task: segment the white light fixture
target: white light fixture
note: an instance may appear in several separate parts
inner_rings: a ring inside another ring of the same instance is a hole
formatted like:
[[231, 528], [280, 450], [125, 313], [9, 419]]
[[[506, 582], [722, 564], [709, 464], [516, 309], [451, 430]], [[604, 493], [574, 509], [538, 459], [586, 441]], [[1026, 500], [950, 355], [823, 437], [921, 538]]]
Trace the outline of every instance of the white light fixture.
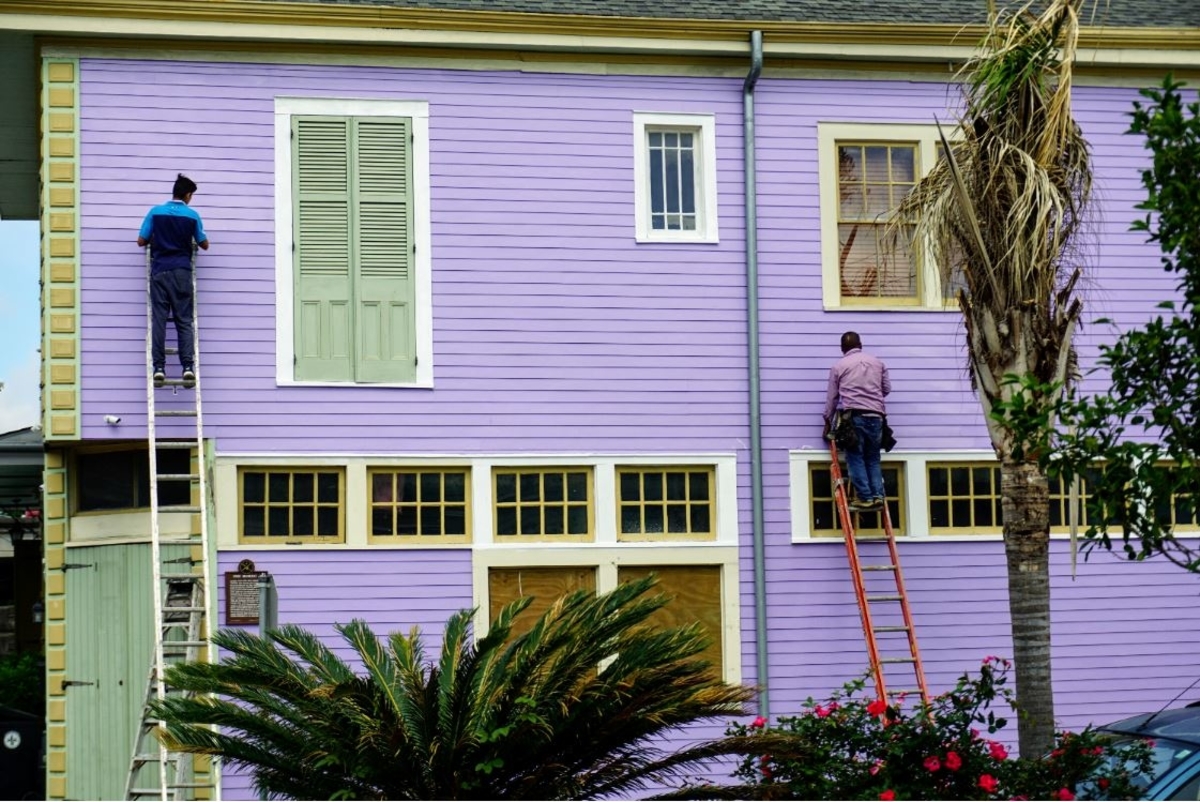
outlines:
[[111, 425], [118, 425], [121, 421], [121, 417], [117, 415], [113, 415], [109, 414], [104, 416], [104, 423]]

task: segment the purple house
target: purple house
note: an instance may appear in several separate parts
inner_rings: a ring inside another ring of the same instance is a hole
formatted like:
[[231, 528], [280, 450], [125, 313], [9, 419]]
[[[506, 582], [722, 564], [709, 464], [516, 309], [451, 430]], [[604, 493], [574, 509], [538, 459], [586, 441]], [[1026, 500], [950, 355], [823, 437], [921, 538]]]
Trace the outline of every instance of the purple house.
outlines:
[[[965, 372], [961, 318], [929, 259], [888, 257], [879, 244], [879, 219], [935, 161], [936, 122], [955, 118], [954, 71], [978, 42], [985, 5], [946, 1], [900, 4], [700, 0], [664, 9], [630, 1], [508, 0], [483, 9], [470, 0], [140, 3], [136, 19], [119, 4], [6, 2], [0, 12], [0, 42], [16, 54], [13, 84], [40, 99], [24, 130], [36, 132], [35, 183], [0, 176], [0, 210], [42, 219], [49, 798], [122, 797], [153, 643], [148, 509], [145, 263], [135, 241], [141, 218], [183, 171], [200, 185], [194, 199], [212, 243], [197, 259], [204, 448], [191, 455], [209, 480], [201, 512], [164, 515], [163, 538], [182, 544], [204, 515], [213, 539], [208, 554], [188, 551], [218, 590], [209, 623], [228, 624], [224, 578], [246, 560], [275, 579], [281, 620], [325, 633], [357, 616], [384, 633], [419, 626], [435, 637], [450, 612], [477, 606], [479, 627], [506, 601], [533, 593], [541, 610], [558, 594], [657, 572], [677, 621], [700, 621], [714, 638], [709, 656], [729, 681], [759, 685], [770, 715], [788, 714], [864, 672], [867, 657], [820, 438], [826, 376], [843, 331], [853, 329], [891, 368], [890, 420], [901, 443], [885, 460], [891, 509], [931, 690], [941, 691], [988, 654], [1011, 654], [997, 464]], [[1080, 727], [1163, 706], [1190, 686], [1200, 655], [1195, 578], [1169, 565], [1097, 555], [1074, 566], [1067, 532], [1069, 497], [1054, 494], [1053, 611], [1055, 697], [1062, 727]], [[1127, 229], [1141, 198], [1142, 142], [1123, 133], [1139, 87], [1200, 66], [1200, 9], [1185, 1], [1111, 0], [1086, 32], [1074, 109], [1092, 145], [1098, 190], [1086, 314], [1136, 326], [1174, 291], [1152, 248]], [[1078, 340], [1085, 365], [1114, 331], [1090, 325]], [[225, 798], [253, 797], [244, 777], [220, 777]], [[186, 408], [192, 396], [160, 389], [160, 409]], [[189, 422], [165, 420], [158, 437], [187, 436]]]

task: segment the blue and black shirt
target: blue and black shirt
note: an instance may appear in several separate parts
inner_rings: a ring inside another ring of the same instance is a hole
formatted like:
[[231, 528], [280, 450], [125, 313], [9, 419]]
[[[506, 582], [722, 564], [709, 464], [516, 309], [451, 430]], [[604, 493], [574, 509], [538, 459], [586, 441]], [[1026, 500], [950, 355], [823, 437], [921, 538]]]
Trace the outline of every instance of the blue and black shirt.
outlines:
[[166, 203], [155, 206], [148, 212], [139, 232], [139, 237], [149, 242], [151, 253], [151, 273], [155, 274], [171, 270], [191, 267], [193, 241], [198, 244], [207, 241], [200, 215], [181, 200], [173, 199]]

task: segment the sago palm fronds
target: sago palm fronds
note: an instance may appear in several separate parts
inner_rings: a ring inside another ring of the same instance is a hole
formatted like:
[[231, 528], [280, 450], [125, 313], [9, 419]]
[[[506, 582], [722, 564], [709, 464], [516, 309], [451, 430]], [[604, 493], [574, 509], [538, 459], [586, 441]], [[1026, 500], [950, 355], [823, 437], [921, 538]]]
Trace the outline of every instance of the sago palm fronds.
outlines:
[[220, 757], [228, 764], [250, 768], [257, 788], [272, 797], [382, 799], [543, 799], [592, 798], [667, 781], [711, 756], [736, 753], [745, 745], [731, 738], [668, 753], [660, 736], [686, 723], [740, 715], [753, 691], [719, 681], [699, 656], [707, 643], [698, 626], [654, 630], [645, 623], [668, 600], [645, 593], [654, 584], [648, 578], [599, 597], [583, 590], [558, 600], [526, 634], [512, 634], [513, 620], [531, 601], [527, 598], [506, 606], [483, 639], [473, 642], [470, 611], [457, 612], [447, 623], [438, 662], [428, 660], [418, 631], [381, 640], [360, 620], [337, 628], [362, 666], [360, 674], [311, 634], [289, 625], [263, 636], [223, 630], [213, 640], [228, 655], [218, 664], [186, 663], [167, 672], [170, 686], [209, 696], [169, 699], [157, 706], [172, 748]]

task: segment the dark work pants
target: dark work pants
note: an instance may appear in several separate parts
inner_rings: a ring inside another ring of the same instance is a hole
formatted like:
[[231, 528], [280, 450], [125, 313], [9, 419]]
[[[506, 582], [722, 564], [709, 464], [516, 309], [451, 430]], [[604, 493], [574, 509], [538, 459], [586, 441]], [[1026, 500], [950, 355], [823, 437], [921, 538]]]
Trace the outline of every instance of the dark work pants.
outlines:
[[186, 268], [169, 270], [153, 274], [150, 281], [150, 293], [152, 313], [151, 352], [153, 370], [165, 370], [165, 344], [166, 322], [169, 314], [174, 316], [178, 343], [179, 360], [184, 370], [192, 370], [194, 363], [194, 330], [193, 325], [194, 305], [192, 271]]
[[881, 442], [883, 419], [879, 417], [852, 414], [852, 424], [858, 436], [858, 447], [854, 449], [846, 449], [845, 455], [851, 482], [859, 499], [866, 501], [886, 498], [880, 460]]

